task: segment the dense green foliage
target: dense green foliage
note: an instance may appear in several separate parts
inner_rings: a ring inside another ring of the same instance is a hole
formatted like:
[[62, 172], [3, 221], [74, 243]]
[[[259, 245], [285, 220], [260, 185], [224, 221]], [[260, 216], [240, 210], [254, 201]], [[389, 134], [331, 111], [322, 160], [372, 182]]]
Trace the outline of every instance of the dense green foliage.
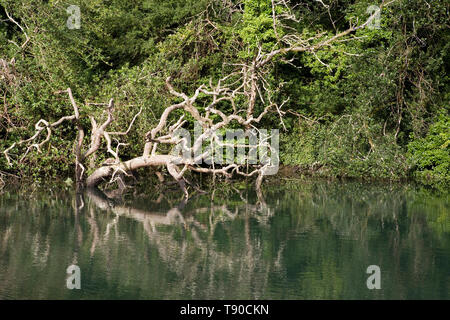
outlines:
[[[275, 31], [272, 26], [272, 5], [270, 0], [215, 1], [203, 0], [147, 0], [125, 1], [117, 0], [33, 1], [0, 0], [0, 59], [11, 62], [6, 69], [0, 65], [0, 150], [7, 148], [11, 143], [32, 133], [34, 123], [41, 118], [55, 120], [71, 111], [66, 96], [54, 94], [70, 86], [78, 102], [104, 102], [115, 98], [118, 116], [114, 126], [124, 129], [141, 106], [143, 111], [123, 148], [124, 156], [137, 154], [143, 145], [142, 133], [156, 123], [163, 109], [176, 101], [164, 87], [164, 79], [171, 75], [177, 88], [190, 93], [198, 85], [221, 77], [228, 72], [228, 64], [249, 58], [260, 44], [264, 50], [270, 51], [283, 30]], [[397, 180], [413, 176], [429, 183], [449, 183], [449, 58], [450, 37], [448, 21], [449, 4], [444, 1], [415, 1], [397, 0], [382, 10], [380, 29], [362, 28], [353, 33], [355, 40], [337, 42], [314, 55], [305, 52], [290, 54], [291, 64], [278, 60], [268, 79], [268, 84], [276, 88], [277, 100], [282, 101], [289, 96], [291, 100], [284, 106], [286, 130], [281, 137], [281, 162], [329, 176], [375, 178]], [[346, 29], [350, 22], [367, 19], [366, 10], [374, 1], [328, 0], [329, 12], [318, 2], [292, 1], [298, 4], [295, 11], [300, 22], [296, 29], [306, 38], [321, 32], [329, 36]], [[34, 153], [18, 167], [9, 168], [4, 157], [0, 157], [0, 171], [38, 178], [72, 175], [74, 129], [68, 127], [56, 132], [43, 154]], [[81, 14], [81, 28], [69, 30], [66, 25], [68, 14], [65, 9], [72, 4], [79, 5]], [[273, 113], [263, 125], [267, 127], [281, 127], [277, 114]], [[81, 113], [101, 113], [101, 107], [85, 104]], [[23, 27], [30, 40], [24, 47], [25, 35], [19, 27], [7, 18], [6, 11]], [[106, 155], [102, 155], [96, 161], [103, 161]]]
[[416, 175], [424, 181], [433, 183], [434, 182], [449, 183], [450, 157], [450, 118], [444, 114], [440, 116], [438, 121], [432, 125], [427, 135], [423, 138], [417, 139], [413, 141], [408, 145], [410, 153], [410, 157], [412, 164], [416, 166]]

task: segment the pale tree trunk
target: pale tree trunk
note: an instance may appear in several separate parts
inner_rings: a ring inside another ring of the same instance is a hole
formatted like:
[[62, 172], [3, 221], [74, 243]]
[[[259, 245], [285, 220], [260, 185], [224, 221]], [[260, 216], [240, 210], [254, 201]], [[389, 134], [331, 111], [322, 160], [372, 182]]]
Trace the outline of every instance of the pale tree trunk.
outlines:
[[[208, 85], [200, 85], [191, 96], [186, 93], [176, 91], [171, 84], [170, 77], [165, 80], [169, 93], [182, 101], [166, 108], [162, 113], [156, 126], [144, 134], [145, 144], [141, 154], [131, 159], [123, 160], [120, 156], [119, 147], [126, 144], [119, 141], [114, 150], [112, 144], [112, 137], [127, 137], [142, 110], [135, 114], [126, 131], [109, 131], [109, 127], [114, 123], [114, 102], [112, 98], [105, 106], [106, 121], [98, 123], [92, 115], [88, 116], [91, 124], [90, 137], [90, 144], [85, 146], [85, 132], [81, 124], [79, 109], [70, 89], [65, 90], [73, 107], [73, 114], [62, 118], [52, 123], [42, 119], [35, 124], [35, 134], [31, 137], [14, 143], [3, 152], [9, 165], [14, 165], [9, 151], [20, 146], [26, 146], [26, 150], [17, 162], [22, 162], [33, 148], [41, 153], [41, 147], [49, 141], [54, 129], [65, 122], [72, 122], [77, 129], [77, 137], [74, 143], [75, 177], [77, 189], [85, 187], [96, 187], [106, 181], [118, 183], [122, 189], [125, 185], [124, 178], [136, 170], [149, 167], [165, 167], [168, 173], [179, 185], [187, 198], [188, 194], [185, 175], [189, 171], [229, 177], [233, 175], [256, 177], [256, 186], [259, 191], [264, 176], [271, 164], [270, 162], [249, 165], [248, 159], [242, 163], [202, 166], [211, 153], [202, 151], [203, 141], [210, 141], [222, 146], [231, 146], [223, 142], [216, 133], [223, 130], [232, 125], [258, 131], [260, 123], [268, 113], [275, 113], [280, 120], [280, 125], [285, 128], [283, 120], [286, 113], [282, 109], [288, 98], [280, 104], [272, 100], [278, 88], [271, 87], [266, 78], [271, 72], [277, 59], [282, 60], [288, 53], [303, 52], [310, 53], [322, 63], [315, 52], [330, 46], [359, 29], [367, 26], [375, 17], [377, 12], [370, 16], [366, 22], [357, 26], [352, 25], [346, 30], [328, 37], [321, 32], [307, 39], [290, 26], [298, 22], [287, 0], [273, 0], [272, 5], [273, 27], [278, 40], [274, 50], [266, 52], [261, 45], [251, 61], [234, 64], [235, 70], [230, 72], [215, 83], [211, 80]], [[159, 154], [162, 145], [170, 145], [172, 149], [184, 141], [175, 134], [187, 122], [183, 119], [186, 114], [198, 122], [204, 131], [187, 151], [196, 156], [187, 159], [169, 154]], [[108, 162], [94, 170], [91, 175], [87, 176], [87, 163], [93, 164], [98, 151], [105, 152], [111, 156]], [[276, 151], [265, 141], [259, 141], [257, 145], [244, 144], [245, 150], [265, 148], [272, 153]], [[206, 108], [199, 108], [197, 100], [202, 94], [202, 106], [208, 100]], [[180, 111], [184, 114], [173, 125], [169, 125]], [[283, 7], [282, 13], [277, 15], [276, 7]], [[159, 170], [157, 179], [164, 181]], [[285, 34], [280, 37], [278, 32], [285, 29]], [[106, 150], [102, 149], [102, 143], [106, 143]], [[380, 8], [388, 4], [383, 1]], [[329, 12], [329, 7], [324, 5]], [[45, 138], [41, 139], [43, 133]], [[226, 104], [226, 108], [221, 107]]]

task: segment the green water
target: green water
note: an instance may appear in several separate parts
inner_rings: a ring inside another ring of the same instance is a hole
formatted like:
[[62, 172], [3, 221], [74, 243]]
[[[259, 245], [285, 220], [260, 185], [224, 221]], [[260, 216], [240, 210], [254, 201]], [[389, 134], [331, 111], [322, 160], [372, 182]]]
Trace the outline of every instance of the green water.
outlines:
[[[112, 200], [97, 192], [76, 195], [68, 191], [3, 192], [0, 196], [0, 299], [450, 299], [450, 213], [448, 195], [404, 185], [370, 185], [358, 183], [339, 183], [291, 181], [265, 184], [264, 196], [258, 198], [251, 187], [219, 188], [206, 195], [196, 196], [186, 203], [181, 202], [176, 192], [157, 192], [128, 194], [124, 200]], [[66, 286], [67, 266], [79, 265], [81, 272], [81, 289], [68, 290]], [[381, 268], [381, 289], [368, 290], [366, 283], [368, 276], [366, 270], [372, 264]]]

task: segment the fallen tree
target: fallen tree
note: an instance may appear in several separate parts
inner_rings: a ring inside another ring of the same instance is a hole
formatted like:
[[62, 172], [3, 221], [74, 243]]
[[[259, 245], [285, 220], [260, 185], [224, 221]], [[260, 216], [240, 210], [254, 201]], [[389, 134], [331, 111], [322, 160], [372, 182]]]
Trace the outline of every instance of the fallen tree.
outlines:
[[[124, 188], [126, 184], [124, 177], [128, 176], [137, 169], [152, 167], [165, 167], [168, 173], [179, 185], [187, 198], [188, 194], [185, 173], [190, 171], [230, 177], [236, 175], [255, 177], [258, 189], [269, 169], [278, 163], [278, 153], [268, 141], [270, 137], [259, 139], [256, 144], [246, 139], [240, 146], [247, 150], [259, 150], [263, 153], [258, 164], [248, 157], [241, 161], [217, 165], [211, 159], [214, 155], [213, 147], [204, 148], [205, 141], [221, 147], [236, 147], [236, 143], [224, 142], [217, 133], [231, 126], [237, 126], [263, 136], [258, 125], [269, 112], [277, 114], [280, 120], [280, 126], [284, 127], [283, 119], [286, 113], [282, 108], [288, 99], [280, 103], [274, 101], [276, 89], [268, 83], [267, 78], [276, 62], [284, 59], [288, 54], [302, 52], [313, 54], [321, 63], [315, 52], [329, 47], [335, 42], [343, 39], [356, 40], [350, 36], [357, 30], [365, 27], [377, 16], [377, 11], [364, 23], [352, 25], [346, 30], [331, 36], [319, 32], [314, 36], [306, 39], [291, 25], [298, 22], [287, 0], [272, 0], [272, 18], [276, 44], [271, 51], [264, 50], [262, 44], [255, 50], [251, 59], [243, 59], [238, 63], [232, 63], [234, 69], [217, 81], [197, 87], [192, 95], [178, 91], [172, 86], [170, 77], [166, 79], [166, 86], [169, 92], [181, 102], [168, 106], [160, 116], [158, 124], [143, 135], [144, 145], [141, 155], [125, 160], [120, 155], [120, 148], [125, 143], [118, 141], [113, 149], [112, 137], [126, 137], [129, 133], [142, 110], [135, 114], [125, 131], [108, 131], [114, 121], [114, 99], [105, 104], [106, 121], [99, 124], [93, 115], [88, 115], [91, 124], [89, 145], [85, 141], [86, 129], [81, 125], [80, 111], [70, 88], [58, 93], [67, 93], [74, 112], [53, 122], [42, 119], [35, 124], [35, 134], [28, 138], [14, 143], [3, 152], [10, 167], [16, 162], [22, 162], [34, 148], [40, 153], [42, 146], [50, 141], [53, 130], [67, 122], [72, 123], [77, 133], [74, 150], [75, 162], [75, 178], [78, 190], [85, 187], [96, 187], [105, 181], [117, 182], [120, 188]], [[202, 134], [195, 139], [192, 146], [188, 144], [185, 137], [179, 137], [179, 131], [186, 123], [185, 116], [197, 122], [202, 129]], [[103, 146], [106, 142], [106, 152], [112, 156], [100, 167], [92, 168], [97, 153]], [[10, 153], [15, 147], [26, 147], [21, 158], [13, 159]], [[200, 95], [209, 102], [206, 108], [200, 108], [197, 101]], [[94, 171], [89, 175], [86, 174], [88, 163]], [[182, 111], [182, 115], [176, 120], [172, 119]], [[181, 151], [182, 155], [174, 153], [175, 150]], [[171, 148], [160, 148], [167, 145]], [[186, 157], [185, 154], [195, 155]]]

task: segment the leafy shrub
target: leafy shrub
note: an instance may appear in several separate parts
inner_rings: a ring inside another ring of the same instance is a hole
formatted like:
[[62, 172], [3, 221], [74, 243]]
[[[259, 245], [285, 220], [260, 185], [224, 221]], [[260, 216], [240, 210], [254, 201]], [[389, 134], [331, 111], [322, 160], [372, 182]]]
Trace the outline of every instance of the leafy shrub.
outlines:
[[348, 114], [334, 121], [324, 124], [316, 124], [312, 126], [307, 126], [281, 138], [281, 163], [289, 165], [297, 165], [304, 169], [313, 169], [322, 168], [321, 172], [329, 176], [354, 178], [398, 180], [406, 178], [407, 168], [403, 150], [396, 144], [393, 136], [389, 135], [384, 136], [377, 133], [382, 130], [378, 124], [369, 124], [368, 119], [359, 114]]
[[446, 114], [441, 114], [436, 122], [430, 127], [429, 131], [425, 137], [416, 139], [409, 143], [408, 148], [408, 159], [414, 169], [414, 175], [420, 180], [428, 184], [439, 182], [445, 184], [449, 184], [450, 180], [450, 117]]

